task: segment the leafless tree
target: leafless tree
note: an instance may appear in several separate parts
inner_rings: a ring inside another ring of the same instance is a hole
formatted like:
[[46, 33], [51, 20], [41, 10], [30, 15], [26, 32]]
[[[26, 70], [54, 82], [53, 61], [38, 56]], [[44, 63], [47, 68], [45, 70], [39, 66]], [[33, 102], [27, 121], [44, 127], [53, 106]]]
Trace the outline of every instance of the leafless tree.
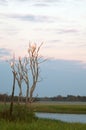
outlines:
[[17, 81], [20, 91], [18, 101], [19, 103], [22, 96], [22, 82], [24, 81], [27, 87], [26, 92], [26, 105], [28, 102], [28, 98], [30, 103], [33, 101], [33, 94], [36, 87], [37, 83], [39, 79], [40, 65], [40, 63], [44, 62], [45, 60], [42, 59], [44, 58], [40, 56], [39, 53], [41, 47], [43, 43], [40, 44], [40, 46], [38, 46], [34, 43], [35, 44], [29, 44], [28, 53], [29, 54], [28, 57], [22, 58], [20, 56], [16, 62], [15, 57], [13, 57], [13, 61], [11, 62], [11, 66], [12, 70], [15, 80], [16, 81]]
[[22, 62], [21, 57], [19, 57], [17, 63], [15, 63], [16, 73], [16, 78], [19, 88], [20, 92], [19, 93], [18, 102], [19, 104], [21, 100], [22, 102], [22, 89], [23, 75], [23, 71], [22, 70], [23, 66]]
[[37, 45], [35, 44], [29, 44], [28, 52], [29, 56], [29, 64], [31, 73], [32, 81], [32, 86], [31, 84], [29, 95], [30, 93], [29, 98], [29, 102], [32, 102], [33, 100], [33, 93], [36, 87], [36, 85], [38, 81], [39, 76], [39, 72], [40, 68], [39, 69], [39, 64], [43, 62], [44, 61], [40, 62], [40, 61], [42, 58], [39, 54], [40, 49], [43, 43], [41, 45], [37, 47]]
[[19, 91], [18, 102], [19, 104], [21, 100], [22, 102], [22, 84], [24, 80], [26, 85], [27, 86], [26, 93], [26, 104], [28, 102], [29, 90], [29, 78], [28, 74], [29, 76], [28, 72], [28, 68], [27, 68], [29, 61], [28, 63], [28, 58], [27, 57], [23, 58], [19, 57], [18, 60], [15, 60], [14, 56], [10, 63], [12, 70], [12, 71], [16, 73], [15, 78], [16, 82], [17, 81], [19, 87], [20, 93]]
[[15, 66], [14, 68], [15, 62], [15, 56], [13, 56], [13, 60], [14, 61], [10, 62], [11, 69], [12, 67], [13, 78], [13, 82], [12, 93], [11, 97], [10, 110], [10, 116], [12, 116], [13, 109], [13, 105], [14, 95], [15, 87], [16, 75]]
[[18, 60], [15, 60], [15, 56], [12, 57], [14, 58], [10, 61], [10, 65], [12, 69], [13, 74], [15, 78], [15, 83], [17, 81], [19, 88], [20, 92], [19, 93], [18, 102], [19, 104], [20, 100], [22, 100], [22, 86], [23, 78], [22, 67], [23, 67], [21, 58], [19, 56]]
[[26, 92], [26, 105], [28, 102], [29, 90], [29, 76], [28, 69], [29, 61], [27, 57], [25, 57], [23, 61], [22, 68], [23, 80], [24, 80], [27, 87]]

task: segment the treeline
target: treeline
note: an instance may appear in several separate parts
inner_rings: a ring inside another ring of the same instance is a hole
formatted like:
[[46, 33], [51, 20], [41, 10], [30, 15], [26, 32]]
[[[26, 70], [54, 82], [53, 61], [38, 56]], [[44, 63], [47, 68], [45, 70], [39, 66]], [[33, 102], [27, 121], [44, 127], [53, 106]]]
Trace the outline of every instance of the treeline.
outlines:
[[[4, 103], [9, 102], [11, 101], [11, 95], [5, 94], [0, 94], [0, 102], [6, 102]], [[18, 100], [19, 96], [14, 96], [14, 102], [18, 102]], [[26, 100], [26, 98], [24, 97], [22, 97], [22, 102], [25, 102]]]
[[69, 95], [65, 96], [67, 97], [59, 95], [58, 96], [52, 97], [48, 97], [38, 98], [38, 101], [80, 101], [85, 102], [86, 100], [86, 96], [81, 96], [77, 95], [79, 96]]
[[[79, 96], [69, 95], [65, 96], [67, 97], [59, 95], [58, 96], [52, 97], [34, 97], [34, 101], [33, 99], [34, 102], [39, 101], [78, 101], [85, 102], [86, 100], [86, 96], [81, 96], [77, 95]], [[5, 94], [0, 94], [0, 102], [6, 102], [4, 103], [9, 102], [10, 102], [11, 98], [11, 95]], [[18, 102], [18, 96], [14, 96], [14, 102]], [[21, 98], [22, 102], [25, 102], [25, 97], [23, 97]]]

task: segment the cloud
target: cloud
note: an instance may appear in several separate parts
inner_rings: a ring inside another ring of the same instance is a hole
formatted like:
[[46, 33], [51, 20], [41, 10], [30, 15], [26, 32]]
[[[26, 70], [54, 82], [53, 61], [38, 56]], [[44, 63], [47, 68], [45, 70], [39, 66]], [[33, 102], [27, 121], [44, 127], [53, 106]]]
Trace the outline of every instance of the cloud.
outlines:
[[8, 35], [12, 36], [10, 35], [17, 35], [18, 34], [20, 30], [15, 27], [16, 28], [9, 28], [5, 29], [5, 31]]
[[30, 0], [15, 0], [18, 1], [23, 2], [28, 1]]
[[56, 43], [61, 41], [59, 40], [50, 40], [47, 42], [52, 43]]
[[47, 23], [51, 22], [49, 23], [56, 22], [57, 18], [58, 17], [51, 17], [53, 16], [49, 17], [51, 16], [41, 15], [26, 14], [22, 15], [24, 14], [10, 14], [4, 13], [0, 13], [0, 16], [2, 16], [6, 18], [11, 18], [24, 21], [37, 22], [49, 22]]
[[3, 36], [0, 36], [0, 39], [3, 39]]
[[[65, 34], [72, 33], [79, 33], [81, 31], [76, 28], [69, 28], [71, 27], [65, 29], [65, 28], [62, 29], [58, 28], [54, 28], [52, 29], [48, 28], [45, 30], [43, 31], [48, 31], [55, 32], [59, 34], [63, 34], [67, 33]], [[44, 29], [38, 28], [39, 31], [42, 30]], [[60, 18], [57, 19], [60, 20]]]
[[7, 5], [8, 1], [6, 0], [0, 0], [0, 5]]
[[0, 57], [9, 56], [11, 55], [11, 51], [10, 53], [11, 50], [3, 48], [0, 48]]
[[15, 0], [15, 2], [18, 2], [20, 4], [26, 4], [32, 6], [34, 6], [38, 8], [39, 7], [43, 7], [52, 6], [52, 4], [56, 4], [55, 5], [60, 2], [62, 2], [62, 0], [40, 0], [42, 1], [38, 0], [33, 1], [29, 0]]
[[81, 31], [79, 29], [75, 28], [69, 28], [71, 27], [65, 29], [65, 28], [62, 29], [58, 28], [48, 29], [45, 31], [49, 31], [54, 32], [58, 34], [75, 34], [76, 33], [77, 34]]
[[34, 5], [33, 3], [33, 6], [42, 7], [52, 6], [52, 4], [58, 5], [56, 4], [63, 2], [60, 0], [42, 0], [40, 1], [36, 0], [35, 3]]
[[42, 2], [49, 3], [60, 2], [63, 0], [42, 0]]
[[[42, 2], [46, 3], [57, 2], [63, 1], [61, 0], [40, 0], [42, 1], [38, 0], [33, 1], [35, 2], [44, 3]], [[17, 0], [15, 1], [25, 2], [26, 1], [31, 2], [31, 0]]]
[[[25, 15], [15, 14], [10, 14], [12, 15], [7, 15], [7, 17], [12, 18], [19, 19], [25, 21], [38, 22], [55, 22], [55, 18], [43, 15], [35, 15], [29, 14]], [[5, 16], [6, 16], [6, 15], [5, 14]]]
[[78, 47], [86, 47], [86, 44], [80, 43], [82, 44], [78, 45]]
[[46, 3], [35, 3], [34, 6], [41, 7], [45, 7], [49, 5]]
[[57, 47], [57, 42], [58, 44], [62, 41], [57, 39], [56, 39], [54, 40], [48, 40], [47, 43], [48, 43], [45, 48], [50, 48]]
[[59, 34], [63, 34], [74, 33], [78, 33], [80, 31], [76, 29], [68, 28], [70, 29], [57, 29], [56, 33], [57, 32]]

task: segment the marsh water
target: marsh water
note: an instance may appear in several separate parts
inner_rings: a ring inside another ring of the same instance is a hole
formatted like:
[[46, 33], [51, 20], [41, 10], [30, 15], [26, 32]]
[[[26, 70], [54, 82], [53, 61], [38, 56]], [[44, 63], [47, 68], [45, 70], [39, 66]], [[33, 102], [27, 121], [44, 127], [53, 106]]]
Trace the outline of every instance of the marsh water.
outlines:
[[86, 123], [86, 114], [67, 114], [53, 113], [36, 113], [36, 116], [40, 118], [45, 118], [52, 119], [59, 120], [67, 122], [80, 123]]

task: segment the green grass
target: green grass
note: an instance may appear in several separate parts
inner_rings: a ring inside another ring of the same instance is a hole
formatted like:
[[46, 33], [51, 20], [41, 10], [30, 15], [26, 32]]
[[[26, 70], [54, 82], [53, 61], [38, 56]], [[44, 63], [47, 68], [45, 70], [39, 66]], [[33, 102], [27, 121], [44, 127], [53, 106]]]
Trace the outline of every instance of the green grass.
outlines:
[[0, 130], [86, 130], [86, 124], [74, 123], [66, 123], [59, 121], [44, 119], [39, 119], [30, 123], [22, 122], [12, 122], [1, 120], [0, 123]]
[[[44, 119], [39, 119], [34, 117], [34, 115], [33, 110], [37, 112], [37, 111], [46, 112], [53, 112], [70, 113], [86, 113], [86, 105], [71, 105], [65, 104], [67, 105], [63, 104], [43, 104], [35, 103], [31, 105], [32, 113], [28, 108], [23, 105], [17, 106], [18, 105], [14, 105], [13, 115], [12, 118], [14, 119], [10, 120], [8, 119], [10, 118], [3, 119], [5, 118], [1, 118], [4, 116], [1, 116], [0, 121], [0, 130], [86, 130], [86, 124], [78, 123], [68, 123], [56, 120]], [[8, 116], [9, 104], [3, 105], [5, 104], [0, 104], [0, 112], [2, 113], [4, 109], [4, 113], [5, 111], [7, 116]]]
[[28, 123], [33, 121], [34, 120], [38, 119], [37, 118], [36, 119], [35, 114], [32, 109], [29, 109], [31, 108], [25, 105], [14, 105], [12, 115], [10, 115], [10, 110], [9, 112], [10, 105], [5, 105], [5, 106], [1, 104], [0, 109], [1, 109], [0, 112], [0, 119], [2, 119], [8, 121], [15, 121], [13, 122], [21, 121], [28, 122]]
[[[57, 104], [59, 103], [55, 104], [57, 103], [54, 104], [50, 103], [52, 104], [48, 103], [44, 104], [45, 103], [32, 103], [31, 108], [33, 111], [38, 112], [47, 112], [52, 113], [50, 112], [55, 113], [62, 113], [77, 114], [86, 114], [86, 105], [80, 105], [78, 104], [79, 105], [75, 104], [74, 105], [72, 104]], [[9, 109], [9, 104], [3, 105], [5, 104], [0, 104], [0, 111], [3, 110], [4, 110], [7, 109], [5, 110]]]
[[64, 113], [77, 114], [86, 114], [86, 105], [77, 105], [63, 104], [43, 104], [35, 103], [31, 106], [34, 108], [34, 111], [39, 112], [47, 112], [52, 113], [50, 112], [55, 113]]

